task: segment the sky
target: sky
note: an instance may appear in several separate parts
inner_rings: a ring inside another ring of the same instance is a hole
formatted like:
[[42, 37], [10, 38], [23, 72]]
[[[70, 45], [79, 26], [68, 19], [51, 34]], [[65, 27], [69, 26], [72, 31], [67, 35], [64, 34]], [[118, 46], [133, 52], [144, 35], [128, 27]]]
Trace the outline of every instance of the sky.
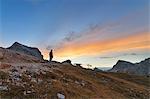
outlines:
[[51, 49], [55, 50], [54, 51], [54, 60], [63, 61], [67, 59], [71, 59], [73, 63], [80, 63], [86, 66], [86, 64], [90, 64], [94, 67], [111, 67], [119, 60], [124, 60], [129, 61], [134, 63], [139, 62], [144, 59], [150, 57], [150, 41], [149, 18], [149, 14], [150, 4], [149, 0], [0, 0], [0, 46], [4, 47], [8, 47], [12, 45], [16, 41], [22, 44], [34, 47], [38, 47], [44, 56], [45, 59], [48, 59], [48, 54]]

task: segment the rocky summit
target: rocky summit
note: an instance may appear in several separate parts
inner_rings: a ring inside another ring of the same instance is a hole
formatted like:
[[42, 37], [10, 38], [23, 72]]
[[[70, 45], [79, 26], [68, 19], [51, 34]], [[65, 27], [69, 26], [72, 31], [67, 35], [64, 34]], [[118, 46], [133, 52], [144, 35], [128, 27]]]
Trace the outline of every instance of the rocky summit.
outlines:
[[115, 64], [117, 65], [114, 65], [112, 69], [108, 70], [111, 72], [117, 72], [126, 73], [138, 75], [150, 75], [150, 58], [149, 58], [145, 59], [145, 60], [138, 63], [132, 63], [125, 61], [120, 60]]
[[33, 47], [29, 47], [25, 45], [23, 45], [17, 42], [16, 41], [13, 45], [8, 48], [6, 49], [8, 49], [22, 53], [33, 56], [39, 59], [43, 60], [43, 56], [39, 50], [38, 48]]
[[38, 58], [31, 55], [28, 55], [23, 53], [8, 49], [4, 48], [1, 48], [0, 46], [0, 63], [31, 63], [29, 62], [37, 63], [42, 62], [45, 60], [38, 59]]

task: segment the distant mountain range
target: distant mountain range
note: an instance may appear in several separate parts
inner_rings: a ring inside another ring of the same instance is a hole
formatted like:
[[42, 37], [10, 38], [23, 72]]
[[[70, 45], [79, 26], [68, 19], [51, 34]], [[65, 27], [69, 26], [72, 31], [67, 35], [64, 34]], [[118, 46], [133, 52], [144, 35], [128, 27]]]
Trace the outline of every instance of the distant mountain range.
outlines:
[[117, 65], [114, 65], [112, 69], [108, 70], [110, 72], [115, 72], [126, 73], [138, 75], [150, 75], [150, 58], [149, 58], [145, 59], [145, 60], [138, 63], [133, 64], [135, 63], [133, 63], [121, 60], [120, 60], [115, 64]]

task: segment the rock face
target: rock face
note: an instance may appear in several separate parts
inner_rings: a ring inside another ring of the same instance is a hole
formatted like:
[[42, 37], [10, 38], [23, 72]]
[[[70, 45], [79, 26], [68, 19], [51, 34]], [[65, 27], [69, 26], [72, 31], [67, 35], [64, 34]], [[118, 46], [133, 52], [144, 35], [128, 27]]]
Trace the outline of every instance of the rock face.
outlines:
[[43, 60], [43, 56], [39, 50], [38, 48], [30, 47], [23, 45], [17, 42], [16, 42], [10, 47], [6, 49], [8, 49], [18, 52], [28, 55], [30, 55], [42, 60]]
[[[37, 63], [45, 61], [43, 60], [41, 60], [36, 57], [29, 55], [25, 54], [15, 51], [4, 48], [1, 48], [0, 46], [0, 62], [9, 63], [35, 63], [36, 62]], [[0, 67], [1, 69], [1, 64]]]
[[126, 72], [132, 68], [134, 68], [134, 64], [132, 63], [121, 60], [120, 60], [115, 64], [117, 65], [114, 65], [112, 69], [109, 71], [114, 72]]
[[146, 59], [145, 60], [140, 62], [141, 63], [135, 63], [135, 64], [128, 62], [120, 60], [118, 61], [116, 65], [114, 65], [112, 69], [108, 70], [111, 72], [117, 72], [126, 73], [140, 75], [150, 75], [150, 58]]

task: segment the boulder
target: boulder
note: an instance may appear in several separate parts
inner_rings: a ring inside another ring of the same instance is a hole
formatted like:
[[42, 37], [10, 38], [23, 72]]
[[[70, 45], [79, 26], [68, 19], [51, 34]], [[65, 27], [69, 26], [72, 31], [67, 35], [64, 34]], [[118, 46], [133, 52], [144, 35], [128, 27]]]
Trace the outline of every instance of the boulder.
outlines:
[[71, 61], [72, 60], [65, 60], [67, 61], [63, 61], [62, 64], [72, 64]]

